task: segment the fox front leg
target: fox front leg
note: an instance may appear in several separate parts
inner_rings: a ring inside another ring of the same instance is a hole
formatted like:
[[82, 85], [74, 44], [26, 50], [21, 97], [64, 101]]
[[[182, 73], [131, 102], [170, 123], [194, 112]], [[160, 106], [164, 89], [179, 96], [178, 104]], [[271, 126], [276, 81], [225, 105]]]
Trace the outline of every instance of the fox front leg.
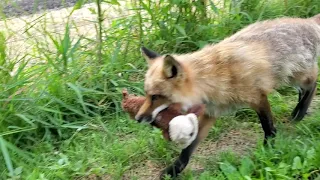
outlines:
[[214, 123], [216, 118], [205, 115], [203, 117], [199, 119], [199, 131], [197, 136], [195, 140], [188, 146], [182, 150], [178, 158], [173, 164], [169, 166], [163, 171], [162, 172], [160, 176], [160, 179], [164, 179], [167, 175], [172, 177], [173, 178], [177, 177], [185, 168], [188, 164], [191, 157], [193, 153], [201, 141], [207, 137], [210, 130]]
[[160, 180], [165, 179], [166, 176], [171, 176], [169, 177], [175, 178], [183, 171], [188, 164], [192, 154], [195, 149], [199, 143], [199, 138], [197, 137], [189, 146], [182, 150], [178, 158], [173, 164], [169, 166], [164, 170], [162, 172], [160, 176]]

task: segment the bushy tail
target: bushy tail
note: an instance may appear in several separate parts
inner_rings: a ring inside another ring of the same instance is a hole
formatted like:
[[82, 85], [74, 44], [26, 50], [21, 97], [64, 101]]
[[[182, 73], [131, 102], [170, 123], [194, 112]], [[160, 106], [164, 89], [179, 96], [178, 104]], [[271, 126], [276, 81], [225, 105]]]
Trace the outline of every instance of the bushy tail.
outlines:
[[310, 18], [317, 22], [317, 24], [319, 24], [320, 26], [320, 14], [318, 14]]

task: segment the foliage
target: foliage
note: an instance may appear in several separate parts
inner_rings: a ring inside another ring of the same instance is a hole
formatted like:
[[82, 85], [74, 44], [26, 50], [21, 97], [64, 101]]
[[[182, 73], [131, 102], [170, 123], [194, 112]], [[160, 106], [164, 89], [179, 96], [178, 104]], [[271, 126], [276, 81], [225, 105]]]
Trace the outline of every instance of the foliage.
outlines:
[[[107, 10], [100, 9], [102, 4], [109, 4], [114, 7], [120, 5], [120, 1], [95, 1], [99, 11], [92, 10], [92, 13], [97, 15], [97, 21], [92, 23], [96, 26], [97, 37], [74, 36], [70, 30], [72, 28], [81, 28], [72, 22], [72, 13], [83, 7], [86, 1], [80, 0], [75, 5], [65, 25], [63, 34], [56, 34], [51, 32], [46, 21], [35, 20], [27, 24], [24, 32], [31, 40], [32, 52], [9, 58], [8, 40], [10, 36], [10, 29], [5, 29], [0, 35], [0, 141], [1, 155], [0, 178], [46, 179], [58, 178], [66, 179], [93, 174], [103, 175], [107, 174], [115, 178], [121, 178], [127, 170], [142, 165], [136, 162], [147, 160], [163, 165], [172, 162], [178, 152], [161, 138], [158, 131], [136, 124], [124, 117], [120, 105], [122, 88], [127, 88], [138, 94], [143, 94], [143, 77], [146, 65], [139, 51], [139, 46], [144, 45], [161, 53], [181, 53], [196, 50], [209, 43], [216, 43], [247, 25], [259, 20], [287, 16], [310, 17], [320, 12], [320, 1], [309, 0], [305, 1], [295, 0], [271, 1], [266, 0], [218, 1], [206, 1], [168, 0], [151, 1], [133, 0], [127, 4], [134, 15], [113, 20], [108, 28], [101, 22], [106, 21]], [[266, 148], [259, 146], [249, 155], [235, 161], [222, 157], [218, 161], [213, 163], [208, 159], [204, 164], [216, 164], [198, 176], [201, 180], [213, 177], [220, 179], [283, 179], [316, 177], [319, 173], [320, 162], [319, 123], [316, 119], [320, 117], [320, 113], [310, 116], [308, 121], [297, 126], [297, 130], [293, 134], [282, 125], [275, 148]], [[271, 101], [277, 105], [275, 111], [279, 114], [277, 118], [284, 119], [288, 108], [284, 100], [273, 96]], [[214, 128], [214, 132], [221, 132], [233, 128], [231, 124], [222, 122]], [[41, 23], [40, 31], [44, 37], [34, 37], [31, 30], [35, 23]], [[296, 101], [288, 89], [287, 101]], [[256, 121], [256, 117], [246, 116], [246, 121]], [[238, 122], [239, 117], [231, 117], [229, 122]], [[188, 171], [184, 174], [188, 178]]]

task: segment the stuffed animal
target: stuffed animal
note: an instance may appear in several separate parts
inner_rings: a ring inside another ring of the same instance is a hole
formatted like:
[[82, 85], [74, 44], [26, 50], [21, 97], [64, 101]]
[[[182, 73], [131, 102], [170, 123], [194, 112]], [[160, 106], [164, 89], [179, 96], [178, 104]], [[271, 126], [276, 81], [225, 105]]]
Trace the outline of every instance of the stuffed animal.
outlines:
[[[198, 117], [202, 116], [205, 108], [203, 104], [191, 107], [185, 114], [182, 110], [182, 106], [179, 104], [172, 104], [167, 108], [158, 113], [151, 125], [158, 128], [162, 130], [162, 133], [165, 139], [171, 141], [178, 143], [182, 148], [184, 148], [191, 144], [196, 137], [198, 133]], [[122, 93], [123, 93], [122, 107], [124, 111], [128, 113], [131, 119], [135, 119], [134, 117], [138, 112], [140, 108], [143, 104], [146, 97], [133, 95], [128, 93], [125, 88]]]
[[190, 145], [196, 138], [198, 133], [198, 120], [197, 116], [193, 113], [190, 113], [186, 115], [180, 115], [173, 118], [169, 123], [169, 127], [168, 131], [170, 138], [173, 142], [175, 142], [183, 149]]

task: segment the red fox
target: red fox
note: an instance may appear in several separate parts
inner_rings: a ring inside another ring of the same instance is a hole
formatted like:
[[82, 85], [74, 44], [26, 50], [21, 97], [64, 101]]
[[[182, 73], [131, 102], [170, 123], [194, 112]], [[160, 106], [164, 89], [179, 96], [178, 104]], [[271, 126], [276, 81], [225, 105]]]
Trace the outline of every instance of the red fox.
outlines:
[[140, 48], [143, 55], [147, 61], [148, 67], [145, 77], [144, 87], [147, 99], [135, 117], [139, 121], [152, 122], [154, 115], [172, 103], [180, 103], [187, 109], [193, 105], [202, 103], [206, 103], [206, 114], [199, 119], [199, 133], [193, 143], [184, 149], [175, 163], [165, 169], [161, 177], [166, 174], [176, 177], [186, 167], [193, 152], [197, 146], [207, 135], [216, 118], [240, 107], [249, 107], [256, 111], [265, 134], [265, 140], [270, 137], [275, 137], [276, 129], [273, 124], [273, 118], [267, 96], [274, 90], [283, 85], [289, 85], [299, 88], [298, 102], [292, 113], [292, 121], [299, 121], [303, 119], [316, 91], [318, 71], [317, 58], [320, 52], [320, 14], [310, 18], [293, 18], [287, 17], [257, 22], [246, 27], [233, 35], [214, 45], [209, 45], [197, 51], [185, 54], [177, 54], [161, 55], [144, 47]]

